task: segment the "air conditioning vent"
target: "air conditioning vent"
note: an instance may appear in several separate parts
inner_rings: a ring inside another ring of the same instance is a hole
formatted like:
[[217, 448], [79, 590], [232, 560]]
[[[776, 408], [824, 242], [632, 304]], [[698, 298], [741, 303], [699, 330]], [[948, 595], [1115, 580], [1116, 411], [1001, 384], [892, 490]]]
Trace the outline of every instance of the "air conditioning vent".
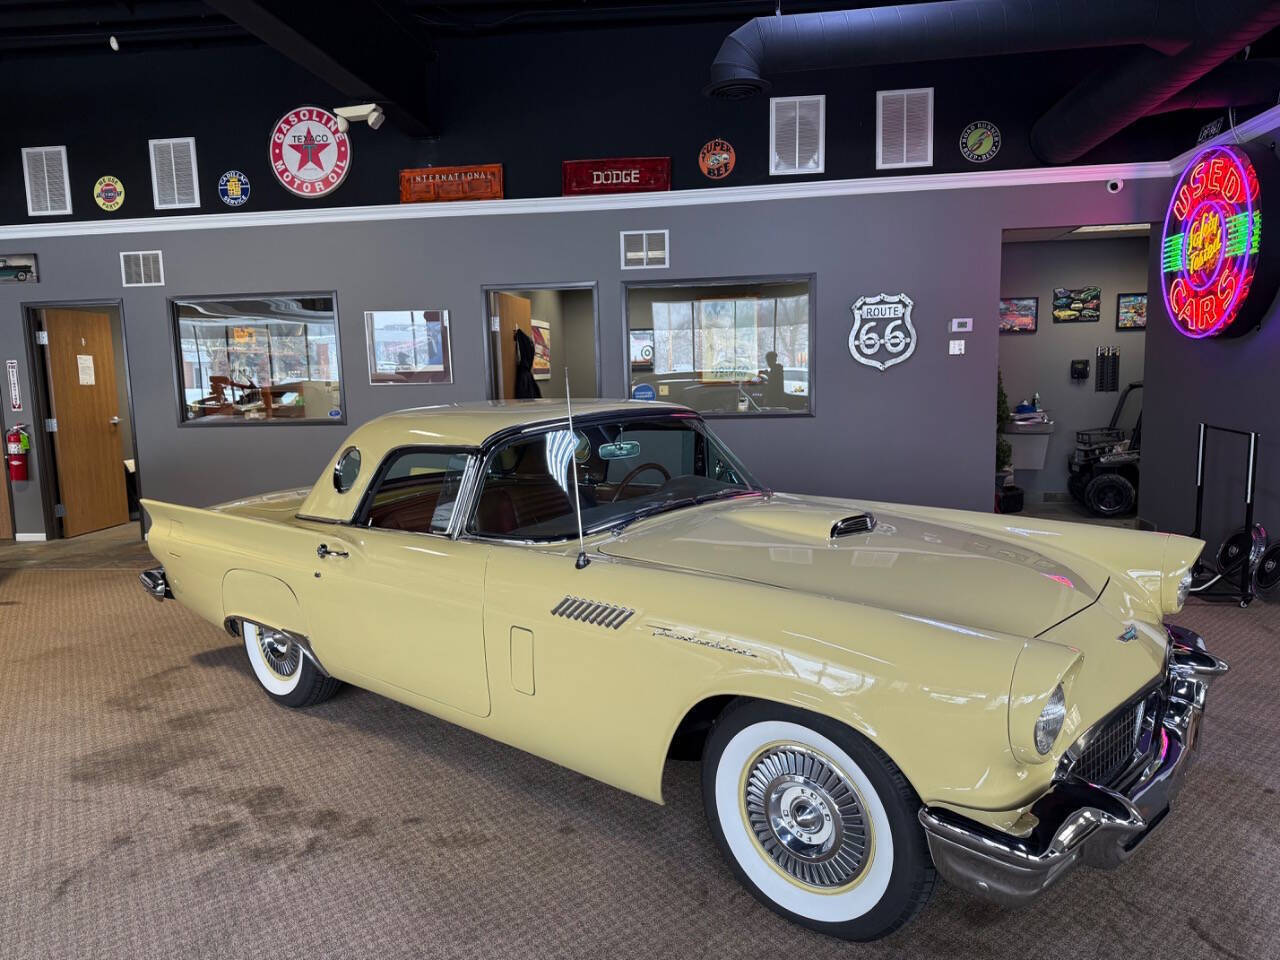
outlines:
[[659, 230], [657, 231], [622, 231], [620, 235], [621, 269], [665, 268], [669, 266], [669, 230]]
[[877, 169], [886, 169], [931, 166], [933, 157], [933, 87], [905, 90], [881, 91], [877, 92], [877, 142], [876, 165]]
[[863, 513], [844, 518], [835, 522], [831, 528], [830, 539], [861, 533], [868, 533], [875, 529], [876, 522], [874, 516], [868, 513]]
[[553, 615], [607, 628], [618, 629], [635, 614], [633, 610], [615, 605], [591, 601], [567, 595], [551, 612]]
[[200, 207], [197, 167], [194, 138], [149, 140], [150, 150], [154, 208], [158, 210], [190, 208]]
[[66, 146], [22, 148], [23, 169], [26, 191], [27, 212], [29, 216], [67, 215], [72, 213], [66, 150]]
[[798, 175], [823, 173], [825, 168], [825, 95], [788, 98], [772, 98], [770, 102], [770, 175]]
[[148, 251], [120, 252], [122, 283], [124, 287], [154, 286], [164, 286], [162, 251]]

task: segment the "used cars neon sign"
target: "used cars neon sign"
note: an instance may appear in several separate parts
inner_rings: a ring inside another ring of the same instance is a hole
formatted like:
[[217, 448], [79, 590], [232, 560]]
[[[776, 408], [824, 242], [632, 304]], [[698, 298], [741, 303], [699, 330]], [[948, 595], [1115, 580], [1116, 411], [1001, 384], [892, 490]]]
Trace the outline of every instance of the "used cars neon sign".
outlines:
[[1276, 271], [1262, 260], [1261, 186], [1257, 168], [1275, 163], [1275, 157], [1254, 146], [1217, 145], [1206, 148], [1192, 159], [1177, 182], [1165, 221], [1162, 239], [1162, 293], [1170, 318], [1180, 333], [1194, 339], [1242, 334], [1255, 326], [1276, 295]]

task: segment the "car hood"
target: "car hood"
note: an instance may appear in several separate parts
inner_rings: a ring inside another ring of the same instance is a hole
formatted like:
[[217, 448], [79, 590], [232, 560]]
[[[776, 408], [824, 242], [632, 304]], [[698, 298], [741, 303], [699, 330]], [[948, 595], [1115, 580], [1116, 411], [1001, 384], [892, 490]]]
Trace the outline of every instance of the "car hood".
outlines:
[[[776, 494], [767, 497], [734, 499], [676, 511], [639, 522], [597, 548], [607, 556], [674, 567], [696, 573], [732, 577], [889, 610], [924, 619], [1031, 638], [1094, 603], [1110, 579], [1106, 568], [1070, 552], [1027, 543], [964, 524], [960, 510], [955, 522], [910, 517], [907, 507], [900, 513], [847, 500]], [[830, 538], [835, 522], [862, 512], [874, 513], [873, 531]]]

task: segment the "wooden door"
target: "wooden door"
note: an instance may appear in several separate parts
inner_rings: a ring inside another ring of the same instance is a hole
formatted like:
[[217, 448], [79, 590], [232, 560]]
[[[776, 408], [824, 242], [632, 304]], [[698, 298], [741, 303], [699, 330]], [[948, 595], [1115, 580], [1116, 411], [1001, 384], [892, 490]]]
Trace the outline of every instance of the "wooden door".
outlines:
[[531, 301], [525, 297], [499, 292], [494, 295], [495, 305], [499, 319], [498, 343], [500, 399], [515, 399], [516, 350], [513, 338], [515, 329], [519, 328], [532, 337], [531, 311]]
[[59, 488], [59, 502], [64, 506], [63, 534], [68, 537], [129, 522], [129, 518], [119, 423], [118, 399], [110, 315], [98, 312], [47, 309], [43, 312], [48, 341], [46, 356], [53, 418], [58, 422], [53, 436]]

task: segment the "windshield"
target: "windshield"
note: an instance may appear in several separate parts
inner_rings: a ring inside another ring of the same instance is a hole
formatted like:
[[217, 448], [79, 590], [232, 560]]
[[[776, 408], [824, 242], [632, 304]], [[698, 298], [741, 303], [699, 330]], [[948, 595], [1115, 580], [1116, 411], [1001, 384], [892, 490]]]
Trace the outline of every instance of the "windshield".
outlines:
[[666, 416], [575, 423], [576, 436], [562, 428], [521, 436], [494, 451], [487, 460], [477, 505], [469, 530], [475, 534], [509, 539], [554, 540], [577, 536], [573, 496], [573, 468], [576, 463], [583, 527], [588, 532], [621, 525], [642, 516], [714, 499], [762, 490], [739, 463], [696, 417]]

